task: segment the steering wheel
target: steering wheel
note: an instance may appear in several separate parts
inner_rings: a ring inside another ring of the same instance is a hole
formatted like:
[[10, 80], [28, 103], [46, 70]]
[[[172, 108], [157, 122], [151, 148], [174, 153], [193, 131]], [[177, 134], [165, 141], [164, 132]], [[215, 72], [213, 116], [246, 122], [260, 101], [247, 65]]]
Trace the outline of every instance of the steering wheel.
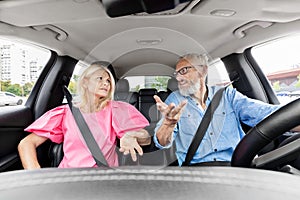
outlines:
[[267, 117], [247, 132], [247, 134], [242, 139], [237, 146], [233, 154], [231, 164], [232, 166], [241, 167], [252, 167], [254, 157], [268, 144], [272, 141], [279, 136], [295, 127], [300, 124], [300, 98], [287, 104], [276, 111]]

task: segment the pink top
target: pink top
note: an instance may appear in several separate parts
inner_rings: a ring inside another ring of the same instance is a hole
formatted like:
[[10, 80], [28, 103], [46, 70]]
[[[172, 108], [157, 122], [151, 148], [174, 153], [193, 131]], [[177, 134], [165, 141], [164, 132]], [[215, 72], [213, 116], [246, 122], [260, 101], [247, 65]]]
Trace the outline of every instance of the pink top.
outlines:
[[[62, 105], [47, 112], [25, 129], [25, 131], [32, 132], [40, 136], [43, 136], [48, 138], [55, 143], [59, 143], [63, 142], [64, 157], [59, 166], [61, 168], [88, 167], [97, 167], [97, 166], [79, 130], [70, 110], [68, 105]], [[82, 113], [103, 154], [107, 161], [109, 166], [118, 166], [118, 157], [116, 152], [116, 136], [120, 138], [128, 131], [137, 130], [149, 125], [147, 119], [134, 107], [128, 103], [116, 101], [110, 101], [104, 109], [95, 113]]]

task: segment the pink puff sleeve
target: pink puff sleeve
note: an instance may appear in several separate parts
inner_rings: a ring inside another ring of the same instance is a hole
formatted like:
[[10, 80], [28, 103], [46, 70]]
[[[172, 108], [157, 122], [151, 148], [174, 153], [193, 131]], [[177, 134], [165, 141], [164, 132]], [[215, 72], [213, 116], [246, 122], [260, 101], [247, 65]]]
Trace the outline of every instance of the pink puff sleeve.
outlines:
[[123, 102], [116, 101], [112, 101], [112, 123], [113, 127], [116, 132], [117, 135], [120, 139], [124, 134], [125, 132], [129, 131], [138, 130], [145, 127], [149, 125], [148, 121], [135, 107], [130, 104]]
[[66, 111], [66, 106], [64, 105], [52, 109], [48, 111], [45, 113], [29, 126], [25, 129], [25, 131], [35, 133], [36, 135], [43, 136], [48, 138], [52, 141], [56, 143], [62, 143], [64, 138], [62, 125], [64, 116]]

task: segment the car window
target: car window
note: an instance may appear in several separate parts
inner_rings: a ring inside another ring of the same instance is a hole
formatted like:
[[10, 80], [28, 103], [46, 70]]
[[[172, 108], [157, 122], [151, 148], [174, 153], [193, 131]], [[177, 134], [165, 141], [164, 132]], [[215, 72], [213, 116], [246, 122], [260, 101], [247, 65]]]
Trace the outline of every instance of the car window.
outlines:
[[251, 52], [256, 61], [266, 75], [280, 102], [284, 104], [289, 102], [295, 99], [300, 97], [300, 58], [299, 53], [300, 39], [300, 35], [295, 35], [297, 36], [292, 36], [283, 38], [273, 41], [267, 43], [253, 48]]
[[10, 97], [14, 97], [16, 96], [10, 93], [5, 93], [5, 95]]
[[[132, 92], [136, 92], [144, 88], [154, 88], [158, 90], [156, 91], [167, 91], [167, 86], [168, 80], [172, 78], [171, 76], [128, 76], [124, 78], [127, 79], [129, 83], [130, 91]], [[228, 74], [226, 70], [225, 66], [221, 60], [222, 59], [216, 59], [209, 63], [208, 70], [207, 84], [210, 85], [216, 85], [223, 86], [229, 83], [230, 81]]]
[[126, 76], [128, 77], [123, 77], [128, 80], [131, 93], [132, 92], [137, 92], [141, 89], [148, 88], [154, 88], [158, 91], [167, 91], [167, 86], [168, 80], [172, 77], [168, 76]]
[[[47, 63], [50, 57], [50, 51], [32, 45], [6, 38], [0, 38], [0, 91], [5, 91], [5, 97], [11, 97], [10, 101], [0, 102], [0, 105], [19, 105], [26, 102], [26, 100], [32, 88], [39, 76], [46, 63]], [[15, 100], [11, 98], [15, 98]]]
[[224, 86], [230, 83], [230, 79], [223, 62], [221, 59], [215, 59], [209, 63], [208, 69], [207, 84], [211, 86], [216, 85], [220, 86]]
[[[73, 101], [77, 101], [76, 97], [77, 91], [77, 83], [79, 76], [83, 70], [87, 67], [88, 67], [88, 64], [83, 61], [78, 61], [78, 62], [75, 67], [70, 81], [68, 87], [69, 90], [73, 97]], [[63, 100], [63, 103], [67, 103], [67, 99], [65, 97]]]
[[[130, 92], [136, 92], [143, 88], [156, 88], [158, 92], [159, 91], [167, 91], [167, 84], [168, 80], [172, 77], [168, 76], [126, 76], [128, 77], [123, 77], [129, 81]], [[68, 86], [68, 88], [72, 94], [76, 94], [76, 83], [78, 79], [79, 75], [84, 68], [88, 67], [88, 64], [83, 61], [79, 61], [75, 67], [72, 77]]]

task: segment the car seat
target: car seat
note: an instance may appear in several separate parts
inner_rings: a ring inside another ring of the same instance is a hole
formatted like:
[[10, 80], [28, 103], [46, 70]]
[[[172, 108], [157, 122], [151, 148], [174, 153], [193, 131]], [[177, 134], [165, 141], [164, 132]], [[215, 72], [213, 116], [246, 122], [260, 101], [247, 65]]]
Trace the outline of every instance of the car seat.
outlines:
[[127, 79], [120, 79], [116, 84], [116, 86], [114, 96], [114, 100], [119, 101], [121, 101], [129, 103], [137, 108], [138, 108], [138, 103], [137, 105], [138, 97], [138, 93], [136, 92], [130, 92], [129, 89], [129, 83]]

